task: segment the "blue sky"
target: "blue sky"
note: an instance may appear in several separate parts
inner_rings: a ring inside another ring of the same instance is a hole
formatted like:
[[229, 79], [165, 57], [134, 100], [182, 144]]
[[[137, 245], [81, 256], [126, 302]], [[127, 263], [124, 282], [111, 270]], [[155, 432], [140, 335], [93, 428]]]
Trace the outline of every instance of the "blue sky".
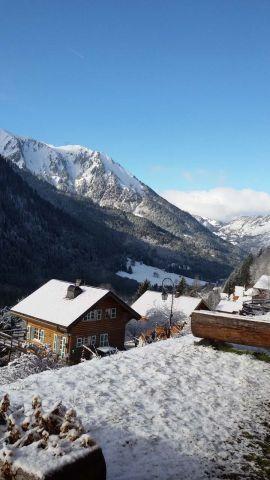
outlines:
[[81, 144], [104, 151], [152, 187], [159, 191], [193, 191], [229, 187], [236, 189], [250, 188], [270, 193], [269, 175], [270, 143], [270, 0], [110, 0], [105, 1], [87, 0], [0, 0], [2, 16], [0, 34], [0, 126], [18, 134], [30, 136], [55, 144], [73, 143]]

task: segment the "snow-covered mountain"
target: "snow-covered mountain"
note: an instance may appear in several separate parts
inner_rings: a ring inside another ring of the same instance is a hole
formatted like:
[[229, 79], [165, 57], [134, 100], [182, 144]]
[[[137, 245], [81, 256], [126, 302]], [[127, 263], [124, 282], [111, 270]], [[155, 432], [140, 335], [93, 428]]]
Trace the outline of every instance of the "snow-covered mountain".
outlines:
[[[32, 176], [38, 177], [47, 182], [63, 193], [71, 194], [73, 198], [88, 199], [98, 206], [107, 209], [113, 209], [115, 217], [113, 222], [111, 217], [109, 225], [113, 230], [117, 229], [136, 237], [144, 247], [149, 245], [151, 249], [159, 248], [160, 264], [154, 266], [167, 267], [167, 258], [174, 264], [176, 256], [180, 265], [187, 265], [200, 275], [204, 275], [207, 279], [219, 276], [226, 276], [233, 266], [241, 257], [241, 252], [217, 236], [188, 213], [171, 204], [105, 154], [77, 145], [72, 145], [57, 147], [29, 138], [14, 135], [4, 130], [0, 130], [0, 155], [9, 160], [23, 172], [31, 172]], [[152, 256], [148, 261], [154, 265]], [[52, 201], [47, 194], [46, 201]], [[173, 260], [170, 258], [173, 251]]]
[[248, 251], [255, 252], [264, 247], [270, 246], [270, 215], [265, 216], [244, 216], [236, 218], [229, 222], [221, 222], [202, 217], [196, 216], [197, 220], [207, 228], [221, 238]]
[[179, 209], [161, 197], [105, 154], [77, 145], [70, 145], [57, 147], [29, 138], [16, 136], [4, 130], [0, 130], [0, 154], [14, 163], [21, 169], [26, 169], [49, 182], [61, 191], [75, 194], [89, 198], [103, 207], [111, 207], [143, 217], [158, 223], [162, 227], [174, 234], [191, 235], [196, 231], [207, 236], [207, 230], [201, 228], [197, 221], [190, 214]]
[[218, 233], [223, 226], [225, 224], [217, 220], [208, 218], [209, 217], [203, 217], [196, 215], [193, 216], [197, 219], [197, 221], [200, 223], [211, 231], [215, 233]]
[[149, 189], [117, 163], [108, 156], [99, 152], [77, 145], [69, 145], [57, 147], [28, 138], [16, 136], [0, 128], [0, 154], [14, 163], [20, 168], [28, 169], [36, 175], [42, 177], [61, 191], [78, 194], [89, 198], [103, 206], [111, 206], [133, 212], [138, 208], [139, 215], [140, 205], [144, 197], [148, 193]]

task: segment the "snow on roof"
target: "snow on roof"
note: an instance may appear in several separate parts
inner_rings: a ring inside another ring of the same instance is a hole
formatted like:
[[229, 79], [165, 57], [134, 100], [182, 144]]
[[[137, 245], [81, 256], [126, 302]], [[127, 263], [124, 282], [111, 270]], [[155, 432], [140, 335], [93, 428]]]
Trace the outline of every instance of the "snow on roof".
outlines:
[[221, 300], [217, 306], [216, 309], [216, 311], [229, 313], [237, 312], [237, 313], [241, 310], [243, 305], [242, 301], [241, 301], [222, 300]]
[[[168, 340], [101, 359], [96, 359], [55, 371], [47, 371], [0, 387], [0, 397], [5, 393], [10, 393], [12, 405], [24, 405], [26, 411], [30, 411], [33, 392], [40, 395], [45, 409], [62, 400], [67, 407], [75, 407], [86, 429], [102, 448], [108, 468], [108, 480], [117, 479], [141, 480], [168, 479], [204, 480], [208, 478], [219, 478], [230, 472], [243, 478], [243, 462], [248, 450], [248, 441], [241, 432], [245, 431], [255, 435], [257, 431], [263, 436], [262, 426], [268, 414], [265, 404], [270, 398], [270, 371], [264, 362], [257, 361], [249, 356], [216, 351], [209, 347], [195, 346], [193, 336], [185, 336], [178, 339]], [[29, 447], [21, 448], [20, 465], [41, 473], [61, 461], [62, 457], [54, 456], [47, 450], [35, 448], [36, 455], [27, 455]], [[91, 394], [87, 393], [91, 384]]]
[[262, 275], [259, 279], [255, 284], [254, 287], [255, 289], [270, 290], [270, 276], [266, 275]]
[[241, 297], [244, 295], [245, 288], [242, 286], [235, 286], [235, 292], [234, 292], [236, 296]]
[[86, 286], [80, 286], [82, 293], [72, 300], [66, 298], [68, 286], [72, 283], [63, 281], [52, 279], [14, 306], [13, 306], [11, 310], [26, 315], [66, 327], [70, 325], [87, 310], [90, 308], [105, 295], [109, 292], [109, 290]]
[[[146, 291], [141, 297], [133, 303], [132, 308], [136, 311], [142, 316], [146, 316], [149, 311], [153, 309], [161, 309], [165, 307], [163, 306], [170, 308], [172, 299], [170, 293], [166, 301], [162, 300], [161, 292], [150, 291]], [[181, 296], [174, 299], [174, 310], [180, 311], [188, 317], [198, 306], [202, 300], [201, 298], [192, 297], [186, 296]]]

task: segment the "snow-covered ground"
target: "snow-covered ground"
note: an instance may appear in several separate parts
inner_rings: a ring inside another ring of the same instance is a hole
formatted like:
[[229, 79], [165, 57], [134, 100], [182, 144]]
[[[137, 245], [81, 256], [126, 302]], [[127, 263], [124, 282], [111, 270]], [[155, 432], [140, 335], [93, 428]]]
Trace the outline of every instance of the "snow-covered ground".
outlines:
[[[178, 282], [182, 275], [177, 274], [165, 271], [165, 270], [157, 268], [152, 266], [146, 265], [142, 262], [138, 262], [136, 261], [134, 265], [130, 265], [130, 261], [128, 258], [127, 266], [131, 266], [132, 270], [132, 274], [124, 271], [118, 271], [116, 274], [122, 277], [131, 279], [135, 280], [140, 283], [146, 279], [153, 285], [157, 284], [157, 285], [161, 286], [162, 282], [165, 277], [168, 277], [175, 282]], [[193, 285], [195, 279], [184, 276], [185, 279], [188, 285]], [[204, 281], [200, 281], [196, 280], [196, 283], [202, 286], [207, 283]]]
[[61, 398], [65, 405], [75, 407], [88, 431], [101, 446], [107, 463], [109, 480], [193, 480], [209, 478], [223, 478], [218, 473], [240, 472], [244, 455], [251, 451], [250, 441], [244, 433], [263, 432], [263, 421], [266, 415], [264, 407], [270, 396], [270, 365], [247, 356], [215, 351], [209, 347], [194, 345], [192, 335], [153, 344], [143, 348], [138, 348], [106, 358], [93, 360], [73, 367], [68, 367], [55, 372], [44, 372], [9, 385], [0, 387], [0, 394], [9, 392], [12, 403], [23, 404], [29, 408], [33, 392], [41, 395], [45, 409]]
[[32, 354], [24, 354], [14, 359], [7, 365], [0, 368], [0, 386], [9, 383], [14, 382], [19, 379], [25, 378], [35, 373], [39, 373], [45, 370], [50, 370], [60, 368], [61, 364], [53, 361], [53, 358], [40, 358], [36, 355]]

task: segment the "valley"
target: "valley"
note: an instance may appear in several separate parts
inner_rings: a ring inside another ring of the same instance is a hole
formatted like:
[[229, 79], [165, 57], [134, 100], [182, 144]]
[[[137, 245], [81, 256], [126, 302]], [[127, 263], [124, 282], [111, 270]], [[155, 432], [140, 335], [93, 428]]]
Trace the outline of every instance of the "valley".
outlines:
[[[1, 129], [0, 134], [2, 205], [1, 221], [3, 274], [2, 281], [6, 290], [18, 296], [51, 277], [63, 278], [82, 278], [85, 282], [93, 284], [108, 284], [124, 295], [129, 295], [136, 290], [137, 283], [135, 278], [123, 278], [115, 273], [125, 271], [128, 258], [168, 272], [206, 281], [225, 279], [245, 255], [244, 251], [217, 236], [188, 213], [172, 205], [107, 156], [80, 146], [54, 147], [32, 139], [16, 136]], [[16, 273], [9, 272], [7, 260], [13, 255], [14, 230], [22, 244], [22, 248], [16, 249]], [[7, 201], [16, 213], [9, 214]], [[56, 215], [57, 221], [50, 221], [51, 215]], [[27, 201], [27, 213], [23, 205]], [[2, 297], [8, 300], [9, 293]], [[6, 175], [10, 179], [7, 186]], [[37, 206], [41, 207], [37, 215]], [[22, 271], [26, 268], [26, 277]], [[46, 223], [46, 234], [43, 230]], [[50, 248], [51, 241], [54, 247]]]

